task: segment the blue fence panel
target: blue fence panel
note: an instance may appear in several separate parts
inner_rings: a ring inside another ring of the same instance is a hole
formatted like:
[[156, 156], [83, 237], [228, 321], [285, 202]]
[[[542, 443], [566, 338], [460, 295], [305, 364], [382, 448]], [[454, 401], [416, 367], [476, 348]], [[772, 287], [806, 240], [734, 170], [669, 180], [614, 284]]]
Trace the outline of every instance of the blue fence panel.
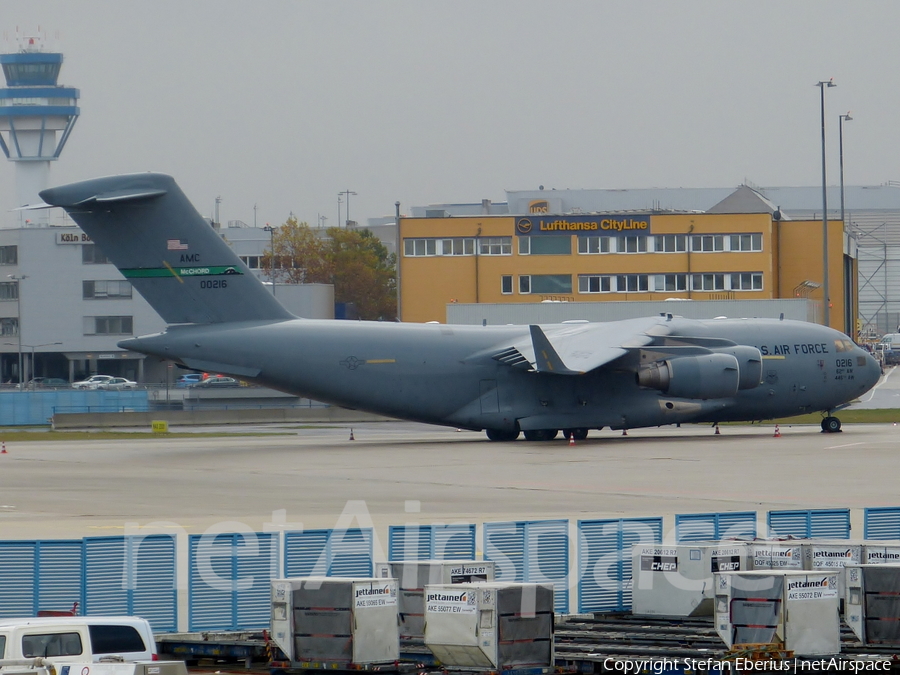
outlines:
[[277, 535], [273, 533], [255, 534], [256, 544], [236, 534], [235, 539], [235, 554], [236, 568], [234, 602], [234, 612], [236, 619], [234, 630], [245, 630], [269, 628], [271, 620], [271, 580], [277, 576], [278, 542]]
[[284, 569], [286, 577], [325, 576], [371, 576], [373, 569], [372, 555], [373, 545], [373, 534], [371, 529], [351, 529], [347, 530], [310, 530], [285, 533]]
[[359, 576], [368, 577], [373, 575], [373, 534], [371, 529], [349, 529], [347, 530], [332, 530], [329, 540], [329, 556], [328, 576], [359, 577]]
[[128, 579], [126, 575], [125, 537], [84, 538], [84, 548], [85, 598], [83, 613], [87, 615], [129, 615], [128, 588]]
[[880, 540], [887, 539], [900, 540], [900, 507], [880, 507], [876, 508], [866, 508], [864, 511], [864, 539]]
[[850, 509], [819, 509], [817, 510], [804, 510], [772, 511], [768, 512], [767, 523], [770, 537], [779, 537], [790, 536], [802, 538], [823, 538], [846, 539], [850, 538]]
[[83, 604], [83, 548], [84, 544], [82, 540], [37, 541], [38, 565], [38, 590], [39, 596], [36, 611], [49, 610], [71, 610], [75, 603]]
[[48, 425], [52, 416], [57, 412], [110, 412], [133, 411], [144, 412], [148, 410], [148, 390], [118, 391], [107, 391], [97, 390], [87, 391], [62, 389], [53, 391], [14, 391], [0, 392], [0, 418], [3, 426]]
[[84, 615], [139, 615], [148, 620], [156, 632], [176, 631], [177, 627], [177, 596], [175, 538], [171, 535], [150, 535], [144, 536], [85, 538], [83, 543], [84, 579]]
[[510, 522], [508, 523], [485, 523], [483, 531], [484, 542], [483, 549], [484, 559], [495, 562], [495, 580], [506, 582], [524, 582], [525, 534], [525, 522]]
[[474, 524], [461, 524], [432, 525], [432, 537], [433, 559], [444, 560], [475, 560], [475, 544], [476, 528]]
[[757, 512], [724, 512], [722, 513], [685, 514], [676, 514], [676, 540], [680, 543], [704, 541], [713, 541], [726, 538], [743, 537], [755, 537], [757, 533]]
[[555, 610], [565, 614], [568, 610], [568, 521], [536, 521], [534, 522], [486, 523], [484, 527], [484, 558], [496, 563], [496, 580], [503, 581], [553, 583]]
[[127, 537], [128, 555], [134, 572], [130, 581], [132, 586], [129, 614], [140, 616], [149, 621], [155, 633], [177, 631], [177, 588], [176, 565], [176, 544], [175, 537], [170, 535], [151, 535], [143, 537]]
[[406, 560], [473, 560], [475, 555], [475, 524], [452, 524], [446, 525], [431, 525], [389, 526], [388, 557], [389, 561]]
[[237, 623], [234, 595], [234, 581], [236, 574], [234, 555], [234, 534], [220, 534], [216, 535], [190, 535], [189, 540], [189, 631], [214, 630], [232, 630]]
[[0, 543], [0, 618], [34, 616], [37, 603], [37, 591], [36, 556], [37, 542], [31, 541], [9, 541]]
[[587, 520], [578, 522], [578, 575], [578, 613], [626, 611], [631, 608], [631, 586], [632, 570], [631, 549], [633, 544], [659, 544], [662, 540], [663, 518]]

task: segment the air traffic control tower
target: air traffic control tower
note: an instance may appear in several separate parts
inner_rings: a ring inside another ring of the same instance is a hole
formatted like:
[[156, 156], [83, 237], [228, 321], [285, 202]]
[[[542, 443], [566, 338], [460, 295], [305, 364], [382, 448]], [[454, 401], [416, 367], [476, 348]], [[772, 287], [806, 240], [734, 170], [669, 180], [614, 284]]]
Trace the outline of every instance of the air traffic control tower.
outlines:
[[[34, 38], [26, 38], [18, 53], [0, 54], [0, 62], [8, 87], [0, 89], [0, 146], [7, 158], [16, 163], [17, 206], [40, 203], [39, 192], [49, 186], [49, 170], [51, 161], [58, 159], [80, 112], [77, 106], [79, 89], [59, 86], [57, 82], [63, 59], [63, 54], [43, 52]], [[35, 212], [38, 220], [46, 217], [47, 210]]]

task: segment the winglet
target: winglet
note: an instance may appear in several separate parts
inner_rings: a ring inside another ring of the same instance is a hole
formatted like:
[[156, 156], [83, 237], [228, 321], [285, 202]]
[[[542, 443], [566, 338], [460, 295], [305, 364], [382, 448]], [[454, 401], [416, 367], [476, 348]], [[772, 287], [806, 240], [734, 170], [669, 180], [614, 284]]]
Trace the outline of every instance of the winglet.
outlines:
[[535, 357], [537, 372], [551, 372], [557, 374], [564, 374], [568, 375], [579, 374], [583, 372], [569, 369], [564, 363], [539, 326], [535, 325], [530, 325], [530, 330]]

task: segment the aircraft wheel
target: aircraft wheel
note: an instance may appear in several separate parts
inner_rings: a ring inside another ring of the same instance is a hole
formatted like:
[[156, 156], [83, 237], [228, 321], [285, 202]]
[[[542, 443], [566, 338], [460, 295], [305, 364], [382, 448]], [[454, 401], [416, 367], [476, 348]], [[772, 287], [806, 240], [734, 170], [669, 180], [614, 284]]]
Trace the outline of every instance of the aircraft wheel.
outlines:
[[823, 419], [821, 424], [823, 432], [830, 433], [835, 433], [841, 431], [841, 424], [840, 420], [836, 417], [832, 416], [828, 416]]
[[563, 434], [566, 439], [573, 438], [578, 441], [584, 440], [588, 437], [589, 429], [585, 428], [574, 428], [572, 429], [567, 429], [563, 430]]
[[555, 439], [558, 434], [558, 430], [554, 429], [550, 430], [545, 429], [543, 430], [531, 430], [523, 432], [527, 441], [549, 441]]
[[519, 437], [519, 430], [486, 429], [485, 431], [489, 440], [497, 442], [503, 442], [514, 441]]

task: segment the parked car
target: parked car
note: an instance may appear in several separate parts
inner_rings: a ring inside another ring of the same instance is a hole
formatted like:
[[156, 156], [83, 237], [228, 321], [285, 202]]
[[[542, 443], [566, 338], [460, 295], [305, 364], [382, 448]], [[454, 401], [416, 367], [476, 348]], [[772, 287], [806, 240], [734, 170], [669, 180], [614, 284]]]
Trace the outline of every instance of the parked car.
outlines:
[[[110, 657], [129, 661], [158, 659], [157, 649], [151, 627], [146, 619], [130, 616], [72, 616], [68, 617], [46, 617], [8, 618], [0, 619], [0, 645], [4, 645], [3, 658], [15, 660], [49, 657], [57, 667], [50, 672], [67, 671], [68, 667], [61, 664], [76, 662], [97, 662]], [[83, 667], [80, 672], [89, 672], [91, 667]]]
[[197, 383], [190, 385], [193, 388], [209, 388], [232, 387], [237, 387], [241, 386], [239, 381], [231, 377], [219, 376], [212, 377], [209, 377]]
[[[25, 383], [24, 388], [27, 389], [50, 388], [64, 388], [69, 386], [69, 382], [61, 378], [43, 377], [36, 377]], [[23, 388], [20, 383], [16, 388]]]
[[114, 377], [97, 385], [97, 389], [104, 390], [130, 390], [135, 389], [139, 386], [136, 382], [120, 377]]
[[181, 375], [176, 379], [175, 386], [177, 388], [185, 388], [202, 381], [203, 377], [200, 373], [190, 373]]
[[73, 383], [72, 386], [75, 389], [97, 389], [98, 385], [111, 379], [113, 379], [113, 376], [105, 375], [92, 375], [84, 380]]

